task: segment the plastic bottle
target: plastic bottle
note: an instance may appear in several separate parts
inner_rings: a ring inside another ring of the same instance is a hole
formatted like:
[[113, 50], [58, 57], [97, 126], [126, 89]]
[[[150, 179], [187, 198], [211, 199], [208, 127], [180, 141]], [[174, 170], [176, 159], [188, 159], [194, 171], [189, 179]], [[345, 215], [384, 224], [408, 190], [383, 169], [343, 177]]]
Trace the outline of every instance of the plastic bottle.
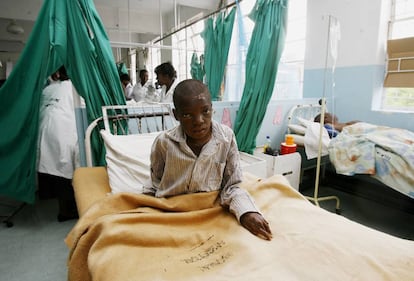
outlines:
[[291, 135], [286, 135], [285, 139], [285, 143], [288, 145], [293, 145], [294, 143], [294, 137]]
[[268, 152], [272, 151], [271, 145], [271, 141], [269, 136], [266, 136], [266, 141], [263, 147], [263, 153], [268, 154], [272, 154]]

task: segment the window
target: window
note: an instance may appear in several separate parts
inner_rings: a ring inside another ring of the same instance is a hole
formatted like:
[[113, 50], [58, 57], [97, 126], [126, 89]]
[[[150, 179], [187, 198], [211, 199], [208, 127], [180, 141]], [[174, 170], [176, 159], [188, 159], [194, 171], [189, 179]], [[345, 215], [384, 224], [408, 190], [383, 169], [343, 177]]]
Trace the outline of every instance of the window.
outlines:
[[[287, 36], [286, 37], [284, 50], [279, 64], [277, 76], [272, 98], [273, 100], [278, 99], [296, 99], [302, 97], [303, 87], [304, 60], [305, 52], [306, 26], [306, 22], [307, 0], [290, 0], [288, 10]], [[238, 20], [239, 13], [237, 14], [232, 37], [225, 80], [225, 91], [224, 100], [234, 101], [240, 100], [243, 92], [244, 79], [245, 75], [245, 60], [247, 53], [248, 43], [250, 40], [254, 27], [254, 23], [249, 19], [248, 14], [252, 9], [256, 1], [252, 0], [245, 0], [240, 2], [240, 8], [242, 17], [241, 24]], [[241, 43], [243, 36], [247, 43]]]
[[[193, 53], [196, 53], [199, 57], [204, 51], [204, 42], [200, 34], [201, 34], [204, 29], [204, 25], [203, 21], [196, 21], [195, 23], [173, 34], [172, 39], [173, 52], [172, 50], [173, 65], [176, 67], [179, 81], [186, 79], [191, 78], [191, 68], [190, 66]], [[187, 24], [196, 20], [202, 15], [200, 14], [188, 20], [186, 23]]]
[[[294, 99], [302, 97], [306, 30], [306, 20], [307, 0], [290, 0], [288, 10], [288, 30], [284, 49], [279, 66], [278, 72], [272, 99]], [[244, 0], [239, 3], [241, 12], [237, 14], [234, 24], [226, 71], [224, 79], [224, 93], [222, 97], [222, 101], [240, 101], [243, 91], [245, 72], [245, 60], [247, 53], [248, 44], [254, 28], [254, 23], [249, 19], [248, 15], [254, 6], [257, 0]], [[204, 28], [204, 21], [196, 21], [195, 23], [173, 34], [172, 39], [172, 62], [177, 70], [179, 81], [191, 77], [190, 70], [191, 58], [194, 52], [199, 56], [204, 53], [204, 42], [200, 35]], [[200, 15], [199, 14], [185, 23], [194, 22]], [[241, 14], [241, 23], [238, 17]]]
[[391, 19], [389, 24], [388, 45], [387, 51], [389, 60], [387, 67], [387, 75], [384, 84], [384, 93], [382, 97], [382, 110], [414, 112], [414, 88], [412, 84], [413, 78], [408, 76], [414, 76], [414, 49], [412, 43], [414, 39], [414, 1], [410, 0], [392, 0]]
[[389, 39], [397, 39], [409, 37], [414, 37], [414, 1], [410, 0], [392, 0], [391, 18], [390, 22], [389, 35]]

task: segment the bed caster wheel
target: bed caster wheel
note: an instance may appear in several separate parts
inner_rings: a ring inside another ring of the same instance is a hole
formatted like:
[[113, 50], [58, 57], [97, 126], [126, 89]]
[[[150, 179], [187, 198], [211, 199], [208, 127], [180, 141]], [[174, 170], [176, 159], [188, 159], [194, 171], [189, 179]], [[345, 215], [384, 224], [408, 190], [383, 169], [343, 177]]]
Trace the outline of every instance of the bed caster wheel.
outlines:
[[5, 226], [9, 228], [12, 227], [13, 225], [13, 223], [11, 221], [5, 221], [3, 222], [7, 225]]
[[339, 215], [341, 215], [341, 209], [335, 209], [335, 213]]

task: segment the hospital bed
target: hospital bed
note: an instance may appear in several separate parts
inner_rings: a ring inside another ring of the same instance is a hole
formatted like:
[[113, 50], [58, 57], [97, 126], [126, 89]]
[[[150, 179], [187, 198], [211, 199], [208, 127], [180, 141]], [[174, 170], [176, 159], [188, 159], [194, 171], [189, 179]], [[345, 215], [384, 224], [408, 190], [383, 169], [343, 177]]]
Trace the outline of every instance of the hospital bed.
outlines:
[[[249, 191], [263, 214], [269, 222], [274, 236], [272, 241], [265, 241], [253, 235], [241, 226], [229, 212], [218, 205], [216, 192], [210, 192], [181, 195], [168, 198], [157, 198], [141, 194], [137, 188], [140, 181], [145, 179], [143, 167], [148, 168], [148, 158], [152, 133], [135, 134], [130, 142], [127, 136], [116, 136], [107, 132], [102, 133], [107, 150], [107, 167], [79, 167], [74, 174], [73, 185], [80, 216], [79, 220], [64, 240], [70, 250], [68, 261], [68, 280], [92, 280], [109, 281], [124, 280], [250, 280], [414, 280], [414, 242], [392, 236], [366, 227], [313, 205], [291, 186], [285, 176], [277, 175], [267, 178], [258, 175], [254, 170], [247, 171], [243, 168], [244, 179], [241, 187]], [[113, 190], [117, 177], [112, 176], [117, 172], [130, 179], [117, 186], [122, 189], [135, 180], [131, 191]], [[125, 168], [121, 171], [111, 171], [113, 163]], [[131, 171], [127, 169], [131, 163], [137, 170]], [[123, 130], [129, 121], [121, 123]], [[173, 117], [165, 114], [164, 119]], [[135, 176], [130, 174], [139, 171]]]
[[[336, 173], [349, 176], [360, 175], [365, 175], [375, 179], [380, 184], [387, 186], [414, 200], [414, 133], [407, 130], [376, 125], [363, 122], [359, 122], [345, 127], [334, 139], [329, 139], [327, 133], [324, 134], [322, 148], [322, 165], [321, 170], [324, 171], [325, 166], [330, 163], [333, 167]], [[320, 105], [311, 104], [295, 105], [288, 114], [288, 134], [293, 134], [300, 144], [307, 146], [303, 149], [302, 170], [316, 167], [316, 158], [307, 159], [307, 148], [317, 152], [319, 141], [319, 125], [312, 122], [314, 117], [320, 112]], [[312, 125], [314, 129], [316, 124], [316, 133], [308, 128]]]
[[[287, 117], [287, 135], [292, 135], [297, 146], [297, 150], [300, 154], [302, 159], [301, 166], [301, 180], [305, 171], [315, 168], [317, 164], [317, 160], [315, 157], [309, 158], [306, 153], [305, 144], [305, 136], [307, 129], [306, 125], [306, 121], [313, 121], [315, 116], [321, 113], [321, 104], [299, 104], [292, 107], [289, 111]], [[322, 179], [324, 178], [326, 167], [329, 163], [329, 156], [326, 154], [321, 156], [321, 167]]]

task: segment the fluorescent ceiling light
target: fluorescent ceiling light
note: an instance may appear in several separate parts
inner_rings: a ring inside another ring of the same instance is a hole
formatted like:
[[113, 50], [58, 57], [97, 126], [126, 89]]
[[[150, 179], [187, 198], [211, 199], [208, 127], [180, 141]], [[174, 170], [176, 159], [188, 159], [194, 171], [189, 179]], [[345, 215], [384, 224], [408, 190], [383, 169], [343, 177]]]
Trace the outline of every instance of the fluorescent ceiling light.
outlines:
[[10, 33], [15, 34], [20, 34], [24, 33], [24, 31], [23, 27], [17, 24], [16, 24], [15, 20], [12, 20], [7, 27], [7, 31]]

